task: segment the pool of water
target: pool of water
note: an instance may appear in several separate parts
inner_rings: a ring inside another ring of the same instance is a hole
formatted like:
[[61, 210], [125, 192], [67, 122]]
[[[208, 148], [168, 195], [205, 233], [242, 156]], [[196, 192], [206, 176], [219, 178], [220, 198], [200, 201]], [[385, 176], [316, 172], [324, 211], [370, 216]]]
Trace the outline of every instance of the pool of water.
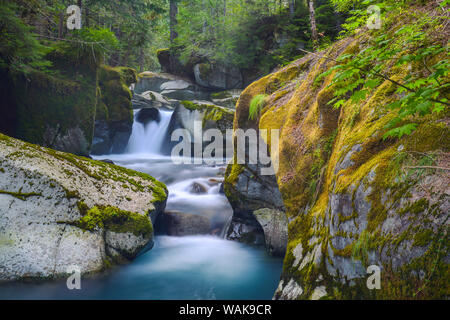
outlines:
[[264, 250], [260, 250], [237, 243], [210, 236], [169, 237], [165, 236], [156, 237], [155, 246], [152, 250], [142, 255], [128, 265], [115, 268], [108, 274], [100, 277], [81, 279], [81, 290], [67, 290], [66, 281], [59, 281], [37, 284], [17, 284], [4, 285], [0, 287], [0, 299], [123, 299], [150, 300], [221, 299], [271, 299], [278, 282], [281, 269], [280, 260], [269, 257]]

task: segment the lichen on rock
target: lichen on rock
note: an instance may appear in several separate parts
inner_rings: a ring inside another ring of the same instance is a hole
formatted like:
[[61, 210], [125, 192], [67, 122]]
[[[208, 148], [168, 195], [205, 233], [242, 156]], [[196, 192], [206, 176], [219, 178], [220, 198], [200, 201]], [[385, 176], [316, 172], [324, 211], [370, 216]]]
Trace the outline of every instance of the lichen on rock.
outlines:
[[0, 244], [0, 281], [7, 281], [29, 278], [33, 279], [42, 278], [51, 279], [65, 276], [67, 267], [73, 265], [79, 266], [83, 274], [102, 271], [113, 263], [124, 263], [136, 257], [141, 250], [152, 248], [153, 240], [153, 222], [164, 209], [168, 192], [166, 186], [148, 175], [106, 163], [64, 153], [23, 142], [0, 134], [0, 161], [2, 169], [0, 175], [0, 226], [2, 237]]
[[[396, 114], [385, 107], [397, 99], [394, 82], [387, 80], [382, 81], [358, 104], [348, 100], [337, 110], [329, 103], [334, 97], [333, 72], [320, 79], [321, 74], [333, 67], [341, 56], [364, 50], [367, 34], [361, 32], [355, 36], [343, 39], [318, 54], [310, 54], [255, 82], [243, 91], [238, 102], [234, 122], [234, 129], [279, 129], [281, 134], [279, 150], [279, 169], [275, 177], [288, 220], [288, 241], [281, 282], [275, 297], [282, 299], [348, 299], [449, 298], [448, 280], [449, 244], [448, 238], [449, 194], [448, 158], [450, 136], [448, 111], [413, 120], [419, 125], [414, 133], [400, 138], [383, 138], [387, 124]], [[251, 176], [251, 183], [262, 183], [258, 171], [247, 169], [248, 165], [229, 164], [225, 179], [225, 192], [233, 207], [235, 217], [242, 217], [243, 192], [235, 185]], [[367, 269], [371, 265], [381, 266], [381, 290], [369, 290], [366, 285]], [[268, 95], [260, 117], [253, 120], [248, 118], [250, 102], [258, 93]], [[405, 71], [397, 67], [384, 71], [390, 78], [398, 80], [406, 76]], [[248, 208], [247, 215], [253, 216], [258, 208]]]

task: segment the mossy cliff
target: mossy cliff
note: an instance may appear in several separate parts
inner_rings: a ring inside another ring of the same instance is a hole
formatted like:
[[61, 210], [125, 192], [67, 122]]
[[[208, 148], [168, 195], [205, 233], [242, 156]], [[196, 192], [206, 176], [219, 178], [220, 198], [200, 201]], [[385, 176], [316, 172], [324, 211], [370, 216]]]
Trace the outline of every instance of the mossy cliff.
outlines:
[[0, 231], [2, 238], [0, 245], [0, 282], [28, 278], [57, 278], [65, 276], [69, 266], [76, 265], [81, 268], [82, 273], [98, 272], [110, 267], [114, 263], [124, 263], [134, 258], [143, 250], [152, 248], [153, 242], [153, 222], [164, 210], [168, 192], [166, 186], [148, 175], [110, 164], [76, 156], [31, 144], [0, 134]]
[[99, 101], [96, 111], [94, 139], [92, 149], [92, 154], [105, 154], [110, 152], [119, 153], [123, 152], [126, 146], [131, 133], [133, 121], [132, 98], [132, 93], [129, 88], [131, 84], [137, 83], [137, 74], [134, 69], [125, 67], [113, 67], [102, 65], [99, 69], [99, 85], [98, 89]]
[[[47, 71], [29, 70], [28, 74], [18, 73], [10, 73], [5, 70], [1, 70], [2, 97], [0, 105], [2, 116], [0, 123], [0, 131], [11, 136], [36, 144], [62, 151], [80, 155], [86, 155], [90, 154], [94, 133], [94, 120], [104, 121], [107, 127], [111, 127], [113, 138], [118, 131], [117, 140], [127, 140], [131, 131], [133, 116], [131, 108], [131, 92], [128, 87], [137, 81], [137, 76], [134, 69], [123, 67], [114, 68], [102, 65], [101, 57], [94, 57], [90, 51], [75, 52], [63, 44], [55, 44], [46, 57], [53, 64]], [[120, 132], [126, 132], [121, 137]]]
[[[250, 85], [242, 94], [238, 102], [234, 122], [234, 128], [280, 129], [279, 168], [275, 176], [288, 218], [288, 242], [280, 284], [274, 297], [278, 299], [415, 299], [448, 298], [450, 293], [448, 221], [449, 213], [449, 166], [450, 136], [448, 107], [444, 112], [414, 119], [418, 126], [412, 134], [398, 138], [383, 139], [387, 123], [396, 114], [385, 107], [391, 102], [399, 99], [394, 82], [385, 79], [370, 92], [364, 100], [356, 103], [349, 99], [337, 110], [328, 103], [333, 99], [336, 88], [330, 85], [335, 72], [323, 77], [318, 76], [334, 66], [339, 57], [364, 50], [371, 31], [363, 30], [353, 37], [343, 39], [322, 52], [308, 55]], [[247, 170], [245, 165], [234, 164], [228, 167], [225, 185], [226, 194], [238, 215], [240, 199], [245, 195], [235, 186]], [[400, 81], [411, 71], [424, 72], [418, 64], [395, 67], [394, 62], [383, 72], [388, 78]], [[252, 98], [260, 94], [268, 94], [259, 119], [249, 121], [249, 108]], [[374, 264], [381, 268], [381, 288], [369, 290], [366, 282], [369, 275], [366, 268]], [[391, 19], [389, 37], [402, 26]]]
[[34, 70], [25, 75], [21, 73], [5, 74], [2, 78], [3, 85], [10, 87], [10, 91], [6, 93], [9, 97], [3, 100], [1, 108], [2, 113], [11, 119], [8, 126], [2, 125], [1, 131], [29, 142], [68, 152], [85, 155], [89, 154], [93, 133], [94, 120], [97, 101], [97, 63], [88, 57], [75, 57], [61, 47], [56, 47], [46, 56], [53, 64], [50, 70], [44, 72]]

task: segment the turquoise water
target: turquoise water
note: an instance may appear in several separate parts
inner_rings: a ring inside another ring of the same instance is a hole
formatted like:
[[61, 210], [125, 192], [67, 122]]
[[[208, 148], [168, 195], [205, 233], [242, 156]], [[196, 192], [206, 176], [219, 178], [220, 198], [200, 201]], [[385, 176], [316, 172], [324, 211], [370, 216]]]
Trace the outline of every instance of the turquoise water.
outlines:
[[281, 267], [280, 259], [271, 258], [264, 251], [234, 242], [207, 236], [173, 237], [162, 236], [156, 238], [155, 247], [150, 251], [140, 256], [131, 264], [116, 268], [107, 275], [101, 277], [81, 279], [81, 290], [68, 290], [65, 281], [36, 284], [13, 284], [0, 286], [0, 299], [114, 299], [161, 300], [172, 299], [176, 300], [195, 299], [271, 299], [278, 284]]

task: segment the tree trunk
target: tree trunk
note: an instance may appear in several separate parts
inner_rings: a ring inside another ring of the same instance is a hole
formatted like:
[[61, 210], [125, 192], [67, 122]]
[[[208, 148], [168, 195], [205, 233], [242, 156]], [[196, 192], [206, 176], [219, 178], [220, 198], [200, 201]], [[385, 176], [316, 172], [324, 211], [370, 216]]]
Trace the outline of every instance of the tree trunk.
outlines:
[[313, 0], [309, 0], [309, 4], [310, 22], [312, 35], [312, 39], [314, 43], [318, 41], [318, 35], [315, 16], [314, 2]]
[[145, 62], [144, 60], [145, 56], [144, 55], [144, 51], [143, 47], [141, 47], [139, 53], [139, 67], [140, 71], [138, 72], [142, 73], [144, 70], [144, 66]]
[[81, 26], [83, 26], [83, 22], [82, 24], [83, 18], [83, 4], [82, 0], [77, 0], [77, 5], [80, 9], [81, 19]]
[[170, 42], [173, 43], [174, 41], [178, 36], [177, 32], [176, 31], [177, 22], [178, 6], [176, 2], [176, 0], [170, 0], [170, 14], [169, 12], [170, 18]]
[[58, 38], [61, 39], [62, 39], [63, 35], [64, 25], [65, 20], [64, 17], [64, 13], [62, 10], [59, 14], [59, 18], [58, 33]]
[[290, 18], [293, 19], [295, 14], [295, 0], [289, 0], [289, 8]]
[[86, 6], [85, 13], [85, 24], [88, 29], [90, 27], [89, 18], [89, 10]]

